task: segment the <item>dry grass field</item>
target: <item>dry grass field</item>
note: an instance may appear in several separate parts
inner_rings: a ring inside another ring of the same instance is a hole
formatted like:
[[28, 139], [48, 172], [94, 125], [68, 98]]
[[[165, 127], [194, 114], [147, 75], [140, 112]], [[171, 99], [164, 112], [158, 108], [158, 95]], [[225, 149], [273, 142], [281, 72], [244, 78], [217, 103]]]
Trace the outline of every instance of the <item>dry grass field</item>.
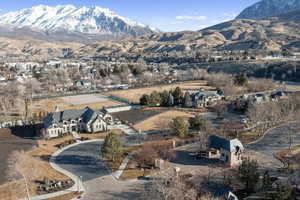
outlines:
[[144, 94], [149, 94], [154, 91], [163, 92], [161, 91], [174, 89], [177, 87], [179, 87], [185, 91], [195, 92], [197, 89], [201, 89], [212, 90], [215, 88], [207, 86], [205, 81], [188, 81], [182, 83], [166, 85], [155, 86], [151, 87], [134, 89], [124, 90], [120, 90], [109, 92], [107, 93], [110, 95], [116, 96], [130, 100], [132, 102], [139, 102], [140, 97]]
[[183, 111], [173, 110], [169, 110], [151, 117], [145, 120], [134, 125], [134, 128], [137, 130], [146, 131], [161, 130], [165, 130], [173, 118], [178, 117], [182, 117], [187, 118], [192, 117], [192, 114]]
[[[68, 179], [69, 178], [60, 173], [52, 168], [48, 161], [50, 157], [54, 152], [58, 150], [58, 148], [54, 146], [64, 141], [72, 139], [71, 135], [66, 137], [64, 138], [55, 139], [50, 141], [43, 141], [45, 140], [38, 141], [38, 147], [28, 152], [32, 157], [38, 158], [38, 164], [37, 168], [39, 168], [39, 170], [43, 172], [39, 178], [41, 181], [44, 177], [48, 177], [49, 179], [64, 180]], [[24, 191], [24, 185], [22, 180], [20, 180], [12, 183], [10, 183], [4, 184], [0, 186], [0, 199], [3, 200], [9, 200], [13, 199], [24, 198], [24, 192], [18, 192], [20, 191]], [[30, 188], [30, 192], [31, 196], [35, 196], [36, 194], [35, 187], [36, 189], [36, 184], [32, 183]]]

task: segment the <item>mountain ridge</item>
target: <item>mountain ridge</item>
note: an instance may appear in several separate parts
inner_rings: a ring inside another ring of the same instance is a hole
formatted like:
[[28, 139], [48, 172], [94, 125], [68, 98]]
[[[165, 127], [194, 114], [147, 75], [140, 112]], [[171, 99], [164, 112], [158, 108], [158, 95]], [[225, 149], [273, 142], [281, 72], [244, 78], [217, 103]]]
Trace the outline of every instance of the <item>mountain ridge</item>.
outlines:
[[262, 0], [248, 7], [241, 12], [236, 18], [237, 19], [265, 19], [270, 17], [275, 16], [289, 12], [293, 10], [298, 9], [300, 8], [300, 0]]
[[80, 36], [83, 40], [85, 38], [88, 40], [101, 40], [109, 38], [114, 39], [121, 39], [125, 37], [133, 37], [140, 36], [144, 34], [151, 34], [157, 31], [150, 27], [121, 16], [106, 8], [95, 6], [89, 8], [83, 7], [78, 8], [72, 5], [60, 5], [53, 7], [45, 5], [40, 5], [30, 8], [23, 9], [16, 11], [10, 12], [0, 16], [0, 27], [5, 28], [10, 27], [6, 32], [13, 33], [15, 35], [21, 30], [22, 35], [30, 36], [31, 34], [38, 35], [39, 38], [43, 39], [43, 34], [55, 40], [57, 33], [65, 32], [66, 36], [70, 35], [70, 41], [72, 41], [72, 35]]

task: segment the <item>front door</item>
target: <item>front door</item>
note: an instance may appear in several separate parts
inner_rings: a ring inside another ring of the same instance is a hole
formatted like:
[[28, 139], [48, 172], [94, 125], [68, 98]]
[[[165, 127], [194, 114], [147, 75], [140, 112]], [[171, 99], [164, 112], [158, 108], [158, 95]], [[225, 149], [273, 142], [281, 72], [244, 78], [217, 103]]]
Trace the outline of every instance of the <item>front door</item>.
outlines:
[[71, 129], [72, 132], [77, 132], [77, 130], [76, 126], [72, 126]]

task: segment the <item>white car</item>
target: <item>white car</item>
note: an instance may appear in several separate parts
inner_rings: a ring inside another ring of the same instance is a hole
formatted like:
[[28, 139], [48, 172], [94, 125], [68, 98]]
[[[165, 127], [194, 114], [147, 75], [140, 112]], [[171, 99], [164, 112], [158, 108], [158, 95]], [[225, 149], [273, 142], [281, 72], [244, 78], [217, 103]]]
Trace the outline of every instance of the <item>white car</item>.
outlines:
[[240, 122], [244, 124], [247, 124], [249, 121], [249, 119], [245, 118], [243, 120], [242, 118]]

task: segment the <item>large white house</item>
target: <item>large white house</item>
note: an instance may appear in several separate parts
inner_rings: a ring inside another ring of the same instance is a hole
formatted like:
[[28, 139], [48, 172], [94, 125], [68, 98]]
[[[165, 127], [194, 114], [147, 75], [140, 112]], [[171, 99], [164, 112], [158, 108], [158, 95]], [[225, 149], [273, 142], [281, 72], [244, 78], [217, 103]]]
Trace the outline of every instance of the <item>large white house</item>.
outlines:
[[77, 132], [94, 133], [106, 131], [108, 130], [108, 123], [112, 121], [112, 116], [107, 113], [108, 112], [102, 111], [95, 111], [87, 107], [82, 110], [68, 110], [57, 112], [51, 113], [43, 119], [43, 128], [42, 133], [44, 138], [48, 139], [58, 137], [66, 133]]

